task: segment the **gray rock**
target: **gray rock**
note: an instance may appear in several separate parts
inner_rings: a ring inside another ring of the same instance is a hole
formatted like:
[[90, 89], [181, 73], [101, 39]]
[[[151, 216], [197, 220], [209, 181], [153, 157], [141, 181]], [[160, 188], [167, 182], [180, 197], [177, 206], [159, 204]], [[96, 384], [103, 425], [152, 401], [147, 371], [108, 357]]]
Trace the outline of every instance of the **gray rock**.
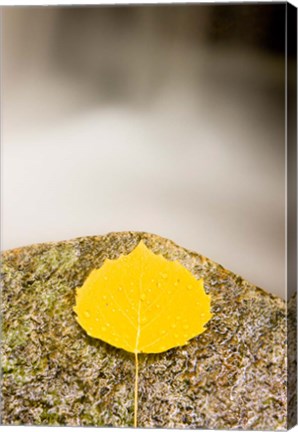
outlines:
[[206, 291], [211, 294], [213, 316], [204, 333], [191, 340], [188, 345], [159, 354], [140, 354], [138, 427], [241, 429], [286, 429], [287, 376], [286, 371], [286, 325], [285, 304], [283, 300], [267, 293], [203, 256], [178, 246], [171, 241], [152, 234], [130, 232], [121, 232], [104, 236], [80, 238], [64, 242], [40, 244], [4, 252], [2, 256], [2, 358], [3, 380], [2, 424], [60, 425], [133, 426], [134, 402], [134, 356], [88, 336], [76, 322], [73, 310], [75, 299], [75, 288], [81, 286], [91, 270], [100, 267], [106, 258], [115, 259], [121, 254], [129, 253], [142, 238], [148, 247], [170, 260], [178, 259], [196, 278], [204, 277]]

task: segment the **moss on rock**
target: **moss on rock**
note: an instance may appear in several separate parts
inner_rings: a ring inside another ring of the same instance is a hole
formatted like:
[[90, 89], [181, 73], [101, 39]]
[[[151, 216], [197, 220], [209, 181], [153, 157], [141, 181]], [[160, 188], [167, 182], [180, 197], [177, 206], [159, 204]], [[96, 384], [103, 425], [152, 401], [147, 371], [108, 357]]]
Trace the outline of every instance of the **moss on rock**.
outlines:
[[37, 425], [133, 426], [134, 396], [134, 356], [88, 336], [76, 321], [73, 308], [75, 301], [75, 288], [81, 286], [90, 271], [101, 266], [106, 258], [114, 259], [130, 252], [142, 239], [150, 249], [170, 260], [178, 260], [197, 278], [204, 277], [206, 291], [212, 295], [212, 311], [214, 315], [203, 334], [191, 340], [188, 345], [159, 354], [140, 355], [139, 398], [138, 426], [143, 427], [241, 429], [286, 429], [286, 318], [284, 301], [259, 289], [221, 266], [202, 256], [178, 246], [171, 241], [152, 234], [132, 232], [123, 232], [94, 237], [86, 237], [63, 242], [40, 244], [4, 252], [2, 256], [2, 423], [8, 425], [28, 424]]

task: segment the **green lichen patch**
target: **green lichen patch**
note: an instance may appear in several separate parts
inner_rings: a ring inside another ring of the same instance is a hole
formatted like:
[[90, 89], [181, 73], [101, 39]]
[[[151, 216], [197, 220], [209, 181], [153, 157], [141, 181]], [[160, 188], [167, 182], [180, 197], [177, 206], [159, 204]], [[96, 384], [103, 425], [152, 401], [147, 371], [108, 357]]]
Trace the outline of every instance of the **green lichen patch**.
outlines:
[[211, 294], [213, 316], [204, 333], [191, 340], [188, 345], [159, 354], [140, 355], [138, 426], [143, 427], [240, 429], [286, 429], [286, 321], [284, 301], [261, 290], [214, 262], [158, 236], [144, 233], [126, 232], [109, 234], [105, 236], [80, 238], [69, 241], [36, 245], [4, 252], [2, 258], [2, 396], [2, 423], [8, 425], [27, 424], [42, 425], [129, 426], [133, 425], [134, 383], [134, 356], [89, 337], [77, 323], [73, 309], [75, 301], [75, 288], [81, 286], [92, 269], [100, 267], [106, 258], [114, 259], [131, 251], [141, 239], [156, 253], [160, 253], [167, 259], [180, 261], [197, 278], [204, 277], [206, 291]]

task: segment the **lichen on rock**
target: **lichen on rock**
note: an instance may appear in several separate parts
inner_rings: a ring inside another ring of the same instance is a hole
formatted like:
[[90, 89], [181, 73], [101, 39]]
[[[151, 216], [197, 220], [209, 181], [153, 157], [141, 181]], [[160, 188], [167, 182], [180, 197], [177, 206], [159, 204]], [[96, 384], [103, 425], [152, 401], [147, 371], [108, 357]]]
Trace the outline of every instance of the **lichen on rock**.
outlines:
[[178, 246], [171, 241], [152, 234], [133, 232], [124, 232], [95, 237], [85, 237], [63, 242], [40, 244], [3, 252], [2, 260], [2, 424], [11, 425], [126, 426], [133, 425], [134, 395], [134, 356], [88, 336], [76, 321], [73, 309], [75, 301], [75, 289], [81, 285], [92, 270], [101, 266], [106, 258], [113, 259], [132, 251], [141, 239], [154, 253], [159, 253], [169, 260], [177, 260], [199, 280], [203, 276], [206, 292], [211, 294], [213, 319], [207, 324], [207, 330], [184, 346], [159, 354], [140, 355], [138, 426], [142, 427], [240, 429], [286, 429], [287, 374], [286, 363], [286, 318], [284, 301], [267, 293], [203, 256]]

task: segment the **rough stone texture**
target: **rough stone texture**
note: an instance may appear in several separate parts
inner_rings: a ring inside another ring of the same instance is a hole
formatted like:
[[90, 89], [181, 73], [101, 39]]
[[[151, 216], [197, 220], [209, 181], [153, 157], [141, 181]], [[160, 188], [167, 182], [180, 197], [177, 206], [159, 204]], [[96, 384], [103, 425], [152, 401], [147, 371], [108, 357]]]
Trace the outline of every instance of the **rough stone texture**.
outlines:
[[288, 376], [287, 385], [287, 428], [289, 429], [294, 427], [297, 423], [297, 297], [296, 292], [287, 300], [287, 372]]
[[72, 309], [75, 301], [75, 288], [80, 286], [93, 268], [99, 268], [106, 258], [115, 259], [121, 254], [129, 253], [142, 238], [148, 247], [170, 260], [177, 259], [198, 278], [204, 277], [206, 290], [212, 297], [212, 311], [214, 315], [203, 334], [191, 340], [188, 345], [159, 354], [140, 355], [139, 398], [138, 426], [143, 427], [242, 429], [286, 429], [287, 376], [286, 371], [286, 321], [284, 301], [257, 288], [214, 262], [158, 236], [144, 233], [124, 232], [104, 236], [80, 238], [64, 242], [40, 244], [4, 252], [2, 259], [2, 325], [3, 395], [2, 424], [128, 426], [133, 425], [134, 356], [89, 337], [77, 323]]

